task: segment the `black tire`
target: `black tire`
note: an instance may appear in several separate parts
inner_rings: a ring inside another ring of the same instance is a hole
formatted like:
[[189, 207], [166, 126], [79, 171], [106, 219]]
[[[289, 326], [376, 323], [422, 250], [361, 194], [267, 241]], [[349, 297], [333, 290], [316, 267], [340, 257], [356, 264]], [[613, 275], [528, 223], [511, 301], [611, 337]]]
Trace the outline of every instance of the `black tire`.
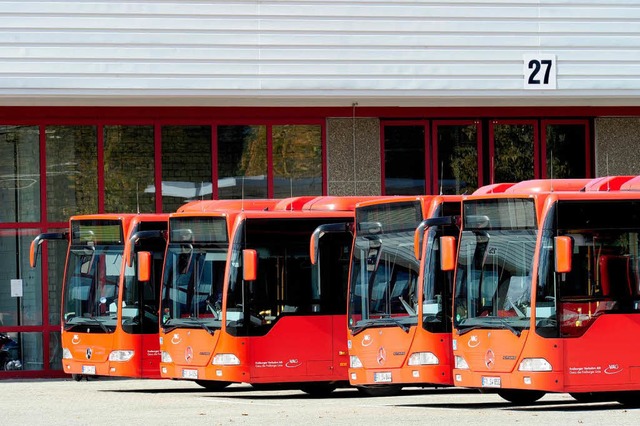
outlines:
[[300, 387], [300, 390], [308, 394], [313, 397], [320, 398], [329, 396], [336, 388], [337, 386], [331, 383], [314, 383], [312, 384], [304, 385]]
[[590, 403], [599, 402], [612, 401], [616, 400], [616, 396], [608, 392], [584, 392], [580, 393], [569, 393], [576, 401], [583, 403]]
[[503, 390], [500, 390], [497, 392], [499, 396], [508, 401], [514, 404], [519, 405], [529, 405], [533, 403], [541, 398], [545, 395], [544, 391], [523, 390], [515, 389], [507, 389]]
[[72, 379], [77, 382], [78, 382], [82, 381], [85, 377], [83, 375], [79, 374], [72, 374]]
[[384, 385], [382, 386], [361, 386], [357, 387], [358, 390], [362, 395], [370, 397], [381, 397], [396, 396], [400, 393], [402, 389], [402, 385]]
[[630, 391], [626, 392], [620, 392], [615, 395], [614, 400], [627, 407], [633, 408], [636, 407], [640, 407], [640, 392], [636, 391]]
[[209, 391], [220, 391], [224, 389], [229, 386], [231, 382], [218, 381], [208, 380], [195, 380], [195, 383]]

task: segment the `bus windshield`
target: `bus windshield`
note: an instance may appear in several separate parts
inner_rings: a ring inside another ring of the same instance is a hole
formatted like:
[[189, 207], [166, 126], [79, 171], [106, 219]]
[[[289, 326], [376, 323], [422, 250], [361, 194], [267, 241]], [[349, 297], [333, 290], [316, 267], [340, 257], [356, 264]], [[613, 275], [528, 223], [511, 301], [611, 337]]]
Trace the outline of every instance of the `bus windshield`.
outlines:
[[119, 281], [124, 250], [123, 231], [122, 223], [118, 220], [84, 219], [80, 220], [72, 220], [69, 252], [67, 261], [63, 294], [63, 327], [69, 331], [81, 326], [84, 331], [111, 333], [115, 330], [117, 322], [117, 308]]
[[229, 244], [226, 229], [226, 219], [222, 217], [189, 218], [170, 219], [169, 243], [167, 248], [163, 278], [161, 304], [162, 325], [166, 331], [177, 327], [194, 328], [203, 328], [209, 332], [220, 327], [223, 281]]
[[80, 326], [84, 329], [91, 328], [93, 332], [114, 332], [117, 322], [117, 315], [118, 287], [124, 247], [120, 246], [98, 246], [71, 246], [69, 251], [68, 264], [64, 289], [64, 299], [63, 316], [65, 330], [71, 331], [75, 326]]
[[419, 263], [415, 257], [413, 246], [414, 231], [422, 219], [421, 204], [417, 202], [378, 204], [358, 209], [356, 215], [356, 236], [352, 256], [348, 311], [349, 325], [353, 334], [372, 326], [398, 326], [407, 331], [411, 325], [417, 325], [418, 287]]
[[536, 220], [534, 199], [506, 199], [472, 200], [463, 202], [463, 229], [460, 240], [456, 281], [454, 316], [454, 325], [460, 333], [476, 328], [506, 328], [517, 334], [522, 330], [529, 327], [531, 311], [531, 272], [536, 242]]

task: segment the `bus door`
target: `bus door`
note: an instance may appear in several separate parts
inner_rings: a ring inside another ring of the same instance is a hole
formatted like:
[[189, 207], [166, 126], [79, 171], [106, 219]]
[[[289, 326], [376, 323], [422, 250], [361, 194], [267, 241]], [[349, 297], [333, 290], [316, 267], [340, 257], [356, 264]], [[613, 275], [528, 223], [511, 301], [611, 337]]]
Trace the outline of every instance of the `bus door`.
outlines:
[[[159, 326], [159, 291], [162, 274], [164, 253], [166, 242], [160, 230], [138, 239], [134, 248], [135, 252], [149, 252], [151, 257], [150, 280], [141, 282], [138, 278], [136, 259], [134, 255], [134, 264], [126, 266], [122, 307], [122, 328], [128, 336], [127, 340], [138, 356], [137, 374], [135, 376], [150, 378], [160, 378], [159, 362], [161, 353], [158, 340]], [[159, 226], [166, 228], [166, 222], [161, 222]]]

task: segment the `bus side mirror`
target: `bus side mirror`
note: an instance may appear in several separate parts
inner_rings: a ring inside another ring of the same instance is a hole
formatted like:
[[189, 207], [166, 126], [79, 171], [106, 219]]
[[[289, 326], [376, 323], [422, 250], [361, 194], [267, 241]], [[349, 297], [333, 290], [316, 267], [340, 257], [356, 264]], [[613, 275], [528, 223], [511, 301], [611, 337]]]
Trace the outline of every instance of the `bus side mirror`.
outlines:
[[425, 230], [428, 226], [426, 221], [422, 221], [418, 226], [414, 232], [414, 255], [417, 260], [420, 261], [422, 256], [422, 247]]
[[137, 273], [139, 282], [145, 282], [150, 281], [151, 277], [151, 263], [152, 257], [150, 252], [145, 251], [137, 252]]
[[440, 267], [442, 271], [454, 271], [456, 264], [456, 238], [452, 236], [441, 236], [440, 239]]
[[243, 257], [243, 281], [255, 281], [257, 278], [257, 271], [258, 261], [257, 250], [246, 249], [242, 251]]
[[555, 271], [558, 273], [567, 273], [571, 271], [572, 267], [573, 241], [571, 237], [565, 236], [559, 236], [555, 238]]
[[30, 255], [29, 260], [31, 268], [35, 268], [37, 263], [37, 258], [39, 254], [40, 250], [40, 246], [41, 244], [44, 240], [40, 239], [39, 235], [31, 242], [30, 249]]

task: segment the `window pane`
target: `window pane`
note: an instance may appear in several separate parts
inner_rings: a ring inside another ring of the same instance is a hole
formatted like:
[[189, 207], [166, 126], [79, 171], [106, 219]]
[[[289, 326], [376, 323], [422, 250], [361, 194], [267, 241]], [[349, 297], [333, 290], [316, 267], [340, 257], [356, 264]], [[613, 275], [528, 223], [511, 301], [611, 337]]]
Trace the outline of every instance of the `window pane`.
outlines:
[[586, 154], [585, 150], [586, 128], [584, 124], [559, 124], [546, 126], [546, 147], [547, 177], [554, 178], [583, 178], [587, 176], [586, 171]]
[[[0, 325], [5, 326], [32, 325], [42, 325], [42, 290], [40, 268], [31, 269], [29, 265], [29, 253], [30, 243], [37, 234], [36, 230], [5, 230], [0, 238], [0, 282], [4, 284], [0, 286]], [[11, 291], [16, 290], [21, 290], [22, 296]], [[10, 280], [21, 280], [21, 282], [13, 282]]]
[[176, 210], [187, 201], [212, 198], [211, 133], [211, 126], [163, 126], [162, 133], [162, 203], [164, 212], [172, 212]]
[[[41, 272], [41, 264], [48, 275], [48, 306], [49, 312], [48, 319], [50, 325], [60, 325], [61, 312], [61, 296], [67, 250], [68, 244], [66, 240], [52, 240], [45, 243], [47, 247], [47, 258], [45, 264], [44, 259], [39, 259], [37, 270]], [[68, 230], [67, 228], [64, 229], [53, 229], [47, 231], [49, 232], [64, 232]]]
[[280, 198], [302, 195], [322, 195], [322, 148], [321, 125], [286, 125], [272, 127], [272, 148], [274, 188], [274, 198]]
[[425, 153], [425, 126], [418, 125], [414, 126], [384, 126], [385, 183], [385, 195], [425, 194], [425, 165], [424, 161]]
[[218, 126], [218, 198], [223, 199], [258, 198], [267, 198], [267, 165], [266, 126]]
[[154, 139], [153, 126], [104, 126], [104, 162], [105, 184], [105, 212], [139, 212], [151, 213], [155, 211], [154, 162]]
[[48, 126], [46, 130], [47, 200], [48, 217], [49, 221], [67, 221], [70, 216], [75, 214], [96, 213], [98, 208], [97, 177], [97, 149], [96, 128], [91, 126]]
[[494, 180], [496, 183], [501, 182], [518, 182], [523, 180], [534, 179], [535, 175], [534, 170], [534, 126], [527, 124], [496, 124], [494, 127]]
[[62, 361], [61, 363], [62, 355], [62, 349], [61, 336], [59, 332], [49, 333], [50, 338], [49, 343], [49, 368], [53, 370], [62, 370]]
[[[42, 333], [30, 332], [23, 332], [21, 333], [14, 332], [8, 333], [12, 339], [11, 348], [9, 358], [17, 362], [22, 366], [18, 369], [27, 370], [44, 370], [43, 355], [43, 337]], [[11, 364], [7, 368], [11, 369]]]
[[3, 207], [0, 211], [0, 222], [35, 222], [40, 220], [40, 175], [39, 130], [37, 126], [0, 126], [0, 177], [0, 197]]
[[438, 182], [437, 193], [448, 194], [470, 194], [478, 187], [478, 142], [477, 125], [438, 125], [437, 130], [437, 137], [438, 161], [436, 182]]

